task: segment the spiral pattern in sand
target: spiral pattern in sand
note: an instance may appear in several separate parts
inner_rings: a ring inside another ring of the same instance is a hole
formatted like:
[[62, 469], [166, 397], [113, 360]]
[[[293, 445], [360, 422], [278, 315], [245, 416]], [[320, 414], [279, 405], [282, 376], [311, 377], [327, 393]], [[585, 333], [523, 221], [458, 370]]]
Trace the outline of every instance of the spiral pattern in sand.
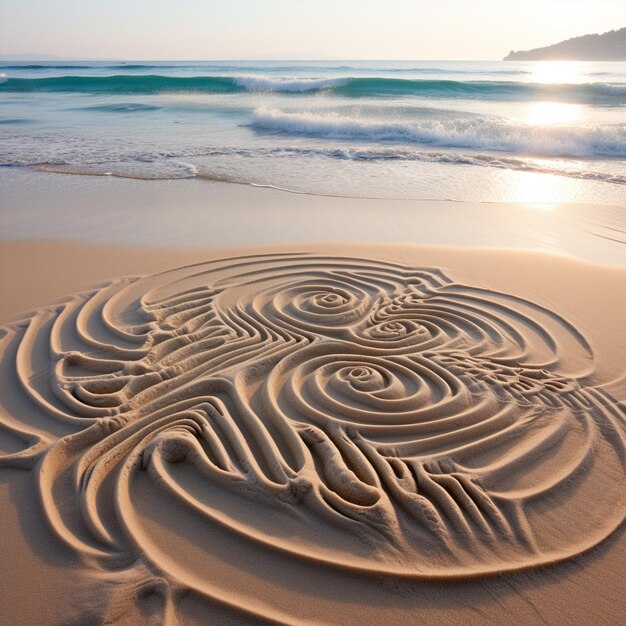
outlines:
[[602, 389], [584, 384], [593, 369], [593, 352], [579, 331], [559, 315], [521, 298], [453, 282], [437, 268], [416, 268], [375, 260], [290, 253], [223, 259], [142, 278], [122, 279], [69, 299], [2, 330], [2, 377], [15, 379], [15, 395], [0, 415], [3, 433], [15, 441], [14, 449], [0, 456], [0, 465], [35, 468], [44, 511], [54, 531], [77, 552], [115, 570], [141, 565], [158, 578], [214, 596], [220, 594], [203, 586], [200, 564], [172, 554], [154, 538], [161, 535], [146, 520], [155, 518], [203, 554], [206, 529], [284, 563], [408, 577], [438, 578], [478, 576], [558, 561], [592, 548], [624, 522], [624, 407]]

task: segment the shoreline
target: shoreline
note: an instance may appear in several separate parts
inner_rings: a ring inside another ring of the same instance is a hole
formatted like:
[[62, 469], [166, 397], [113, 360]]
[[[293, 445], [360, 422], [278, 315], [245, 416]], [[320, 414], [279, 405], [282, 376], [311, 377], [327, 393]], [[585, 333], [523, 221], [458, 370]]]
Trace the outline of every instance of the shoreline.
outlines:
[[523, 249], [557, 253], [607, 265], [626, 265], [626, 208], [615, 205], [490, 203], [435, 200], [392, 200], [294, 194], [274, 189], [195, 179], [145, 181], [104, 176], [96, 177], [71, 176], [35, 171], [0, 172], [3, 194], [0, 200], [0, 235], [4, 241], [21, 240], [75, 241], [87, 244], [192, 249], [335, 241]]

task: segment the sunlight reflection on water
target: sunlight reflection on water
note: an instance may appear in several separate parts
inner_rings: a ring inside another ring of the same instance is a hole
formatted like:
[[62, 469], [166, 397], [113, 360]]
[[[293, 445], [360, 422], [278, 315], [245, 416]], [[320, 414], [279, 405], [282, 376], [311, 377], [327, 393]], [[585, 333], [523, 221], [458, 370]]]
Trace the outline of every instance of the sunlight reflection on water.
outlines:
[[581, 114], [581, 109], [580, 105], [554, 102], [536, 102], [531, 104], [527, 107], [526, 114], [524, 118], [525, 122], [531, 125], [544, 125], [569, 124], [579, 119]]
[[555, 83], [559, 84], [572, 83], [579, 83], [584, 81], [584, 77], [589, 69], [589, 63], [578, 61], [539, 61], [532, 64], [532, 73], [530, 77], [530, 82], [543, 83]]
[[550, 174], [526, 172], [513, 172], [505, 171], [500, 178], [501, 192], [506, 197], [506, 201], [521, 204], [530, 204], [540, 207], [542, 211], [549, 210], [559, 204], [577, 202], [576, 186], [570, 179]]

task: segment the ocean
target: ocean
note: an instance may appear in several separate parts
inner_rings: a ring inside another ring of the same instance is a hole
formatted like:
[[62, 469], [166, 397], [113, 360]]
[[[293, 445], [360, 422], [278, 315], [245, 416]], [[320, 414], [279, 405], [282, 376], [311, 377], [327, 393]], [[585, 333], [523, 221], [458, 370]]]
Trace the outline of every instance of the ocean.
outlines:
[[157, 62], [0, 62], [0, 165], [4, 168], [34, 168], [63, 173], [151, 179], [206, 179], [282, 189], [299, 193], [355, 197], [531, 203], [585, 203], [623, 205], [626, 198], [626, 63], [530, 62], [346, 61], [282, 62]]

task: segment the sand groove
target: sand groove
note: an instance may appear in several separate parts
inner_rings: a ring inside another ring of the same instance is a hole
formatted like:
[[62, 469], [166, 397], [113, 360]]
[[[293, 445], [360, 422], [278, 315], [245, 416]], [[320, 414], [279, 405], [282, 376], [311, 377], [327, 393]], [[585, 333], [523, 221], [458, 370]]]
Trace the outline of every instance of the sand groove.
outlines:
[[[556, 313], [514, 296], [456, 283], [436, 268], [416, 268], [367, 259], [286, 254], [233, 258], [178, 269], [145, 278], [119, 280], [36, 313], [31, 318], [5, 328], [1, 340], [4, 385], [14, 382], [20, 410], [2, 407], [0, 430], [16, 444], [0, 457], [0, 466], [31, 468], [37, 473], [43, 509], [56, 533], [83, 556], [111, 569], [145, 567], [159, 580], [220, 596], [217, 590], [202, 587], [201, 574], [192, 565], [165, 558], [140, 521], [150, 512], [139, 491], [147, 484], [205, 525], [218, 528], [286, 561], [356, 571], [439, 578], [483, 575], [561, 560], [593, 547], [624, 522], [625, 408], [602, 389], [587, 385], [594, 368], [593, 353], [580, 331]], [[200, 551], [207, 550], [190, 522], [180, 534]], [[173, 517], [159, 521], [172, 532], [179, 532]]]

